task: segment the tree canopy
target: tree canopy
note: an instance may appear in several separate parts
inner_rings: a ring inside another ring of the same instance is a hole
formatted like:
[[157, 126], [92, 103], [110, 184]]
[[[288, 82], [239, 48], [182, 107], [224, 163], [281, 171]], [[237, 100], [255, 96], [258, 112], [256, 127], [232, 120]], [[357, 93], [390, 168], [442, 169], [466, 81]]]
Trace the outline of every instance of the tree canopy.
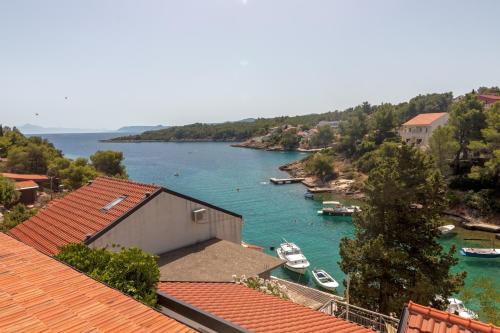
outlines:
[[122, 164], [123, 158], [123, 153], [121, 152], [107, 150], [105, 151], [98, 151], [90, 156], [90, 160], [97, 171], [103, 173], [104, 175], [117, 177], [124, 178], [128, 178], [125, 168]]
[[109, 285], [135, 298], [136, 299], [152, 306], [156, 306], [156, 284], [158, 283], [160, 275], [155, 256], [147, 253], [138, 248], [121, 248], [120, 251], [116, 252], [101, 248], [90, 248], [83, 244], [79, 243], [77, 244], [69, 244], [61, 247], [59, 254], [56, 257], [83, 272], [88, 274], [92, 277]]
[[455, 247], [445, 253], [437, 241], [439, 221], [438, 217], [445, 206], [445, 186], [441, 175], [433, 166], [431, 160], [421, 151], [403, 144], [384, 143], [381, 148], [381, 153], [377, 159], [366, 183], [365, 190], [368, 199], [361, 212], [354, 216], [355, 239], [343, 238], [340, 245], [341, 269], [350, 276], [351, 296], [354, 304], [370, 308], [383, 313], [399, 312], [405, 302], [412, 300], [421, 304], [429, 304], [442, 309], [444, 304], [434, 296], [440, 295], [445, 299], [458, 290], [463, 284], [465, 273], [457, 274], [450, 273], [450, 268], [456, 264], [458, 260], [454, 257]]
[[18, 198], [18, 194], [15, 188], [15, 184], [11, 180], [4, 177], [0, 176], [0, 205], [2, 205], [6, 207], [8, 207], [14, 203], [15, 203]]

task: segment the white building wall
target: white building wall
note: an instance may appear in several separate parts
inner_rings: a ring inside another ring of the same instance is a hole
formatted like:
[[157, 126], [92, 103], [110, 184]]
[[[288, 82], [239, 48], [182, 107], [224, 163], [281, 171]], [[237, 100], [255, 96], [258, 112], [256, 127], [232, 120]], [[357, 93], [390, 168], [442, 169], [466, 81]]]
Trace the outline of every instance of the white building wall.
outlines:
[[[210, 239], [215, 237], [240, 244], [241, 240], [242, 219], [220, 211], [166, 192], [162, 192], [154, 198], [93, 242], [91, 246], [103, 247], [115, 244], [127, 247], [136, 246], [150, 253], [159, 254]], [[192, 221], [192, 210], [206, 208], [203, 223], [196, 223]]]

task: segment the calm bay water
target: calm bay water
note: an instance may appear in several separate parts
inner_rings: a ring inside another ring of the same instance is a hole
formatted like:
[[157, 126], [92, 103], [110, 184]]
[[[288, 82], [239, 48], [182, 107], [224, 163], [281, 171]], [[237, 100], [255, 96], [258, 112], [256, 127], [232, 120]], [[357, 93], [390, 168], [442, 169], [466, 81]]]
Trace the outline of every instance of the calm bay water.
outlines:
[[[270, 247], [279, 245], [283, 238], [297, 243], [311, 262], [311, 268], [317, 267], [326, 269], [340, 282], [345, 278], [337, 263], [340, 259], [338, 247], [340, 238], [353, 236], [353, 226], [349, 217], [319, 217], [316, 212], [322, 205], [318, 202], [304, 199], [305, 187], [300, 184], [276, 186], [269, 183], [269, 178], [287, 176], [287, 174], [278, 170], [279, 166], [304, 157], [305, 154], [294, 152], [271, 152], [230, 147], [228, 143], [102, 143], [97, 140], [115, 137], [117, 133], [99, 133], [97, 134], [48, 134], [43, 136], [49, 140], [68, 157], [72, 158], [89, 156], [97, 150], [116, 150], [124, 153], [127, 171], [131, 179], [142, 182], [159, 184], [241, 214], [244, 218], [243, 239], [247, 242], [265, 247], [267, 252], [274, 255]], [[460, 261], [455, 270], [468, 272], [466, 287], [477, 276], [486, 276], [494, 280], [496, 286], [500, 289], [500, 258], [494, 259], [471, 258], [458, 256]], [[492, 239], [493, 234], [477, 232], [472, 233], [457, 227], [458, 232], [455, 236], [446, 238], [441, 241], [445, 249], [455, 244], [458, 248], [468, 246], [486, 247], [491, 243], [464, 240], [464, 238], [485, 238]], [[296, 281], [300, 277], [283, 269], [276, 269], [273, 275]], [[306, 275], [300, 282], [314, 286], [310, 276]], [[338, 292], [343, 292], [342, 286]], [[173, 175], [179, 173], [178, 177]]]

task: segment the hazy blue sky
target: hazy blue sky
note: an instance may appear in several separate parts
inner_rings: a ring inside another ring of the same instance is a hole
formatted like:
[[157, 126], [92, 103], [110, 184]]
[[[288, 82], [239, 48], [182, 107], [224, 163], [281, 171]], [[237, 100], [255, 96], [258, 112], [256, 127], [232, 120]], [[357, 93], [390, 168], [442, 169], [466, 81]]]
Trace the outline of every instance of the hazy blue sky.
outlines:
[[183, 124], [197, 121], [212, 122], [262, 116], [291, 115], [342, 109], [366, 101], [373, 103], [403, 101], [421, 93], [450, 91], [460, 94], [482, 85], [500, 85], [500, 1], [368, 1], [216, 0], [140, 1], [0, 0], [0, 122], [7, 124], [35, 123], [39, 125], [90, 128], [116, 128], [123, 125], [142, 124]]

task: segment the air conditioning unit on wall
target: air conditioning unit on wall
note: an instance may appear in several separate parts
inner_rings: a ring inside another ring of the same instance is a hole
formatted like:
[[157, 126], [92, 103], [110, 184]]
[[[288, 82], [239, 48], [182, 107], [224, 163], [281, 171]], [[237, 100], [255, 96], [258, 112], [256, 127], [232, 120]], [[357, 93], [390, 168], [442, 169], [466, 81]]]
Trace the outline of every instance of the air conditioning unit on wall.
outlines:
[[192, 221], [196, 223], [207, 223], [208, 221], [208, 219], [206, 217], [206, 209], [202, 208], [198, 209], [196, 209], [192, 211]]

